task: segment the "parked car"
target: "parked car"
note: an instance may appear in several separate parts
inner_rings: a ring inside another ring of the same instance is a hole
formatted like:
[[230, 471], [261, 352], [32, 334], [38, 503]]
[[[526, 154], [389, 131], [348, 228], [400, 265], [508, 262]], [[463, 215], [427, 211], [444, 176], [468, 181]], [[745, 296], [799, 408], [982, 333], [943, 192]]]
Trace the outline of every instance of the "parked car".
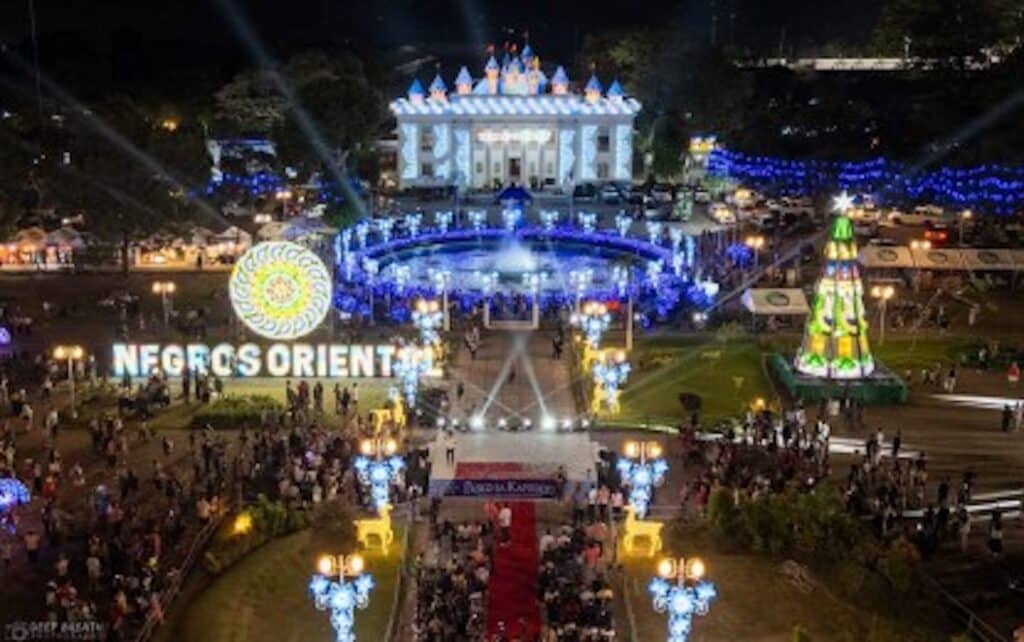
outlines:
[[612, 184], [607, 184], [602, 187], [600, 191], [600, 199], [604, 204], [611, 205], [617, 205], [622, 203], [622, 195], [618, 187]]
[[643, 205], [646, 194], [642, 188], [636, 187], [631, 187], [626, 198], [629, 205]]
[[711, 202], [711, 195], [709, 190], [703, 189], [696, 189], [693, 194], [694, 202], [700, 204], [707, 204]]
[[598, 189], [596, 185], [589, 183], [575, 185], [573, 192], [573, 201], [596, 201], [598, 197]]
[[675, 204], [672, 209], [672, 212], [675, 219], [682, 222], [686, 222], [691, 219], [693, 210], [692, 203], [687, 203], [686, 199], [682, 199]]
[[952, 236], [952, 232], [948, 224], [944, 223], [934, 223], [930, 221], [926, 221], [924, 225], [925, 229], [924, 234], [924, 238], [932, 243], [932, 247], [942, 247], [948, 244]]
[[783, 197], [779, 203], [779, 210], [784, 214], [789, 214], [813, 216], [814, 212], [813, 202], [809, 198], [805, 197], [796, 198], [792, 197]]
[[888, 216], [888, 220], [893, 223], [898, 225], [921, 226], [927, 223], [942, 223], [944, 220], [943, 209], [937, 206], [925, 205], [923, 206], [918, 206], [907, 212], [900, 211], [895, 209], [889, 212]]
[[766, 206], [754, 210], [751, 222], [762, 230], [773, 229], [779, 225], [781, 217], [780, 213], [776, 210], [774, 211]]
[[670, 203], [672, 200], [672, 189], [670, 185], [666, 184], [655, 184], [651, 189], [649, 195], [661, 203]]
[[866, 223], [877, 223], [881, 218], [881, 212], [876, 208], [872, 206], [853, 207], [847, 211], [847, 216], [855, 223], [861, 222]]
[[725, 203], [717, 202], [711, 205], [708, 213], [711, 219], [720, 224], [727, 225], [735, 224], [737, 220], [735, 213]]
[[854, 220], [853, 225], [854, 233], [859, 236], [869, 237], [873, 237], [877, 235], [879, 226], [877, 221], [859, 219], [861, 220]]

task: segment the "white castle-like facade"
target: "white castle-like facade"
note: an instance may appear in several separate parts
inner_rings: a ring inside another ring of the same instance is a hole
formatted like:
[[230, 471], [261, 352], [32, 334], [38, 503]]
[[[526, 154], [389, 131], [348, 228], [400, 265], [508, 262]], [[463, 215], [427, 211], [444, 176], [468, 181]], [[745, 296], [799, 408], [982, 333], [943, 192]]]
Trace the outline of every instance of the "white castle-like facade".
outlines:
[[556, 68], [549, 80], [538, 58], [527, 43], [521, 53], [506, 51], [500, 65], [493, 55], [486, 61], [481, 78], [474, 78], [466, 67], [459, 69], [451, 92], [439, 72], [427, 89], [415, 78], [405, 96], [389, 104], [397, 120], [399, 187], [455, 186], [462, 189], [488, 189], [515, 183], [531, 189], [566, 189], [579, 184], [631, 180], [633, 153], [633, 122], [642, 105], [626, 95], [616, 80], [605, 91], [596, 75], [592, 75], [581, 93], [571, 91], [569, 77], [562, 66]]

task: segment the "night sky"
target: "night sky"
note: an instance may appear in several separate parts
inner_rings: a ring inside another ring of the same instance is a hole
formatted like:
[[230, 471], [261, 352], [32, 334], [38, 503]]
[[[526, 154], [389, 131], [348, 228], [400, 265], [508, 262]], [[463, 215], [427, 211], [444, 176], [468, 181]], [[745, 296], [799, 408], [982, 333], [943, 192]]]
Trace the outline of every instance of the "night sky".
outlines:
[[[586, 33], [614, 28], [675, 25], [698, 37], [707, 37], [716, 14], [718, 37], [774, 55], [782, 38], [788, 48], [840, 40], [853, 43], [867, 39], [881, 0], [635, 0], [628, 2], [575, 2], [564, 0], [519, 0], [503, 2], [480, 0], [381, 0], [350, 2], [335, 0], [234, 0], [249, 18], [268, 49], [279, 59], [304, 49], [353, 50], [385, 69], [424, 55], [467, 60], [482, 54], [487, 43], [504, 41], [508, 31], [529, 31], [534, 48], [548, 61], [570, 62]], [[79, 91], [98, 91], [111, 86], [128, 91], [141, 88], [172, 90], [176, 84], [217, 83], [248, 64], [248, 58], [218, 0], [188, 0], [115, 2], [108, 0], [35, 0], [41, 67], [54, 78], [77, 85]], [[0, 40], [23, 56], [31, 56], [28, 0], [8, 0], [0, 4]]]

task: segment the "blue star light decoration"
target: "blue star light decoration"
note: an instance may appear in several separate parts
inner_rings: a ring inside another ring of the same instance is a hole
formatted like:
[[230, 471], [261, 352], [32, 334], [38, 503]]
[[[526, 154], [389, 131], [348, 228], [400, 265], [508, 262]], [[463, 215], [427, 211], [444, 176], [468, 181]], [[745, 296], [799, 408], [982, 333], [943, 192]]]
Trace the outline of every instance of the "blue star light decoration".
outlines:
[[582, 211], [577, 213], [578, 222], [585, 233], [592, 233], [595, 231], [597, 223], [597, 215], [593, 212], [584, 212]]
[[434, 216], [435, 224], [438, 230], [443, 234], [446, 234], [453, 221], [454, 215], [452, 211], [448, 210], [449, 211], [435, 211]]
[[342, 578], [335, 580], [323, 575], [315, 574], [310, 581], [309, 589], [317, 609], [323, 611], [330, 611], [330, 622], [336, 633], [336, 642], [355, 642], [354, 625], [354, 612], [356, 608], [364, 608], [368, 605], [369, 595], [374, 586], [373, 576], [363, 573], [349, 580]]
[[626, 458], [619, 458], [618, 463], [618, 469], [623, 479], [628, 480], [630, 486], [629, 501], [634, 508], [639, 519], [647, 515], [652, 497], [652, 490], [663, 483], [669, 466], [664, 459], [650, 459], [642, 463]]
[[487, 214], [485, 210], [471, 210], [466, 214], [474, 231], [480, 232], [486, 224]]
[[656, 578], [649, 584], [649, 591], [653, 598], [654, 609], [658, 612], [668, 612], [668, 635], [667, 642], [687, 642], [692, 628], [692, 622], [694, 615], [706, 616], [711, 602], [717, 597], [716, 585], [707, 581], [698, 581], [691, 586], [674, 584], [662, 578]]
[[439, 330], [443, 323], [443, 313], [435, 300], [429, 302], [421, 299], [413, 309], [411, 318], [414, 325], [419, 330], [422, 343], [427, 344], [432, 344], [440, 342]]
[[549, 231], [553, 230], [558, 220], [559, 214], [558, 210], [541, 210], [538, 214], [544, 230]]
[[355, 458], [354, 465], [358, 480], [364, 485], [370, 487], [370, 495], [375, 509], [379, 511], [381, 507], [389, 503], [390, 487], [391, 483], [397, 480], [405, 467], [405, 462], [401, 457], [395, 456], [377, 459], [360, 456]]
[[611, 324], [611, 316], [605, 305], [595, 302], [589, 302], [583, 306], [580, 313], [572, 315], [570, 321], [583, 332], [592, 348], [597, 349], [600, 343], [601, 337]]
[[393, 370], [401, 382], [403, 393], [410, 408], [414, 408], [420, 382], [433, 368], [432, 351], [428, 348], [423, 348], [410, 345], [401, 348], [393, 365]]
[[614, 405], [619, 391], [624, 384], [631, 370], [631, 364], [625, 360], [625, 355], [620, 353], [613, 358], [605, 357], [594, 362], [592, 374], [604, 390], [606, 402], [610, 407]]
[[625, 238], [632, 225], [632, 217], [623, 212], [621, 212], [615, 216], [615, 225], [621, 237]]
[[15, 531], [15, 524], [13, 520], [13, 509], [18, 506], [28, 504], [31, 500], [30, 490], [20, 480], [13, 478], [0, 478], [0, 528], [4, 528], [13, 535]]

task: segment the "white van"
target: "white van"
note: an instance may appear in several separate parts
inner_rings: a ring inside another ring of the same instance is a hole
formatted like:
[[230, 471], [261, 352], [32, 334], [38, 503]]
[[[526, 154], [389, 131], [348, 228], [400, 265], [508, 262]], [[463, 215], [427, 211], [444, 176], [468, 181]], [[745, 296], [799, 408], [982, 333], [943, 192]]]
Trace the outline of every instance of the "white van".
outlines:
[[922, 226], [929, 223], [934, 224], [942, 223], [944, 220], [944, 213], [941, 207], [933, 205], [922, 205], [914, 208], [908, 212], [902, 212], [896, 209], [888, 213], [888, 220], [892, 223], [900, 225], [917, 226]]

